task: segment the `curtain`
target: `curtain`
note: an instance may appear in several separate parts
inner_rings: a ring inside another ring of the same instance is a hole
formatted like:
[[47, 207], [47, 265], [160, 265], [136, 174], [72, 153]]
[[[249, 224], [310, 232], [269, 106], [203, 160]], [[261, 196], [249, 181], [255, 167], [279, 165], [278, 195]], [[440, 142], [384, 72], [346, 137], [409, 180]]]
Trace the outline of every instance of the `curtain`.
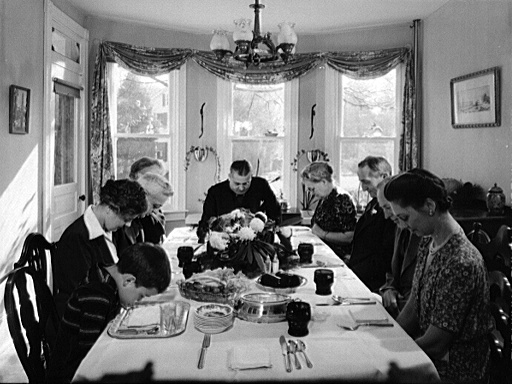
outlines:
[[207, 71], [226, 80], [254, 84], [274, 84], [291, 80], [303, 76], [321, 65], [326, 64], [350, 77], [361, 78], [374, 78], [384, 75], [403, 62], [406, 68], [403, 101], [403, 131], [400, 142], [399, 169], [403, 171], [418, 165], [417, 136], [413, 127], [415, 119], [415, 105], [414, 101], [415, 87], [413, 74], [414, 64], [410, 48], [403, 48], [356, 52], [335, 52], [296, 54], [286, 63], [281, 62], [263, 63], [256, 69], [246, 68], [245, 64], [234, 60], [218, 61], [213, 52], [184, 49], [154, 48], [139, 47], [115, 42], [104, 42], [100, 45], [95, 64], [91, 106], [91, 182], [94, 200], [98, 200], [100, 188], [113, 174], [112, 140], [109, 119], [106, 66], [108, 61], [114, 61], [123, 67], [140, 75], [160, 75], [179, 68], [190, 58]]

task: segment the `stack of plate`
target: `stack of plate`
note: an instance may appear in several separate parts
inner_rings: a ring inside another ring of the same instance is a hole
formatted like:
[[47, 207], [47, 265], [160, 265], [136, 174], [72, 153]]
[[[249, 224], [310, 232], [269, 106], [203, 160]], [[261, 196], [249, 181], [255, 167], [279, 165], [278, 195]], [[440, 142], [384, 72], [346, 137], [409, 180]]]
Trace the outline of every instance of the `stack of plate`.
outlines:
[[194, 326], [201, 332], [210, 334], [214, 334], [223, 332], [232, 326], [234, 319], [234, 315], [233, 308], [227, 305], [219, 304], [207, 304], [199, 307], [195, 310], [194, 319]]

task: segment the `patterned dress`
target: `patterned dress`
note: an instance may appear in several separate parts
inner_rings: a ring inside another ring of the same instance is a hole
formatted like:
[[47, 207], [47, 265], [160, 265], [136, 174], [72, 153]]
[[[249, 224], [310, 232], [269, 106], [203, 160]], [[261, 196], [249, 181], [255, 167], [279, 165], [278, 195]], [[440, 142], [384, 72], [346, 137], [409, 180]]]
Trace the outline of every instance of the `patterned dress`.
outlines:
[[[443, 359], [433, 361], [442, 380], [455, 381], [475, 381], [485, 377], [490, 353], [487, 337], [493, 326], [489, 305], [489, 288], [486, 268], [482, 256], [466, 237], [461, 229], [459, 233], [455, 234], [439, 250], [431, 251], [431, 241], [424, 241], [420, 246], [413, 284], [412, 298], [414, 298], [421, 331], [424, 333], [431, 324], [454, 335], [447, 357]], [[426, 270], [426, 263], [430, 251], [433, 255], [430, 266]]]
[[[356, 220], [356, 210], [353, 202], [350, 196], [345, 193], [339, 193], [334, 187], [330, 194], [320, 201], [316, 208], [311, 223], [316, 224], [326, 231], [331, 232], [346, 232], [355, 230]], [[344, 256], [350, 248], [349, 243], [345, 246], [328, 242], [326, 242], [340, 257]]]

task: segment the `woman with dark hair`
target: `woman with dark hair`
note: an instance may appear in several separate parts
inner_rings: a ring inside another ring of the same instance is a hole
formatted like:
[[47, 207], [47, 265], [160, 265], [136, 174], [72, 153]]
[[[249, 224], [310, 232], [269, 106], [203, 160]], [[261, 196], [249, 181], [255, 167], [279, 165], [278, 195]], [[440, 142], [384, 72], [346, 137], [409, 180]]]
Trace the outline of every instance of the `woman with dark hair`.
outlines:
[[334, 184], [332, 167], [327, 162], [313, 162], [304, 168], [301, 173], [302, 183], [320, 199], [312, 218], [312, 232], [323, 240], [328, 246], [332, 248], [341, 259], [348, 253], [350, 244], [352, 240], [356, 223], [356, 211], [354, 203], [348, 193], [340, 193]]
[[54, 279], [54, 295], [59, 315], [61, 315], [67, 300], [71, 294], [87, 275], [90, 267], [98, 263], [109, 265], [118, 262], [118, 251], [112, 239], [112, 232], [126, 225], [130, 225], [131, 221], [138, 216], [146, 212], [148, 208], [146, 193], [139, 183], [126, 179], [121, 180], [108, 180], [100, 190], [100, 200], [98, 204], [89, 206], [82, 215], [65, 230], [60, 239], [56, 244], [56, 249], [52, 258]]
[[466, 237], [461, 227], [448, 211], [451, 202], [442, 180], [428, 171], [420, 169], [415, 169], [394, 177], [384, 187], [384, 196], [390, 202], [394, 214], [400, 222], [418, 236], [427, 236], [419, 246], [412, 290], [409, 300], [397, 318], [398, 322], [434, 362], [442, 380], [457, 382], [485, 382], [490, 351], [488, 341], [488, 335], [493, 326], [489, 308], [489, 292], [486, 268], [482, 256]]

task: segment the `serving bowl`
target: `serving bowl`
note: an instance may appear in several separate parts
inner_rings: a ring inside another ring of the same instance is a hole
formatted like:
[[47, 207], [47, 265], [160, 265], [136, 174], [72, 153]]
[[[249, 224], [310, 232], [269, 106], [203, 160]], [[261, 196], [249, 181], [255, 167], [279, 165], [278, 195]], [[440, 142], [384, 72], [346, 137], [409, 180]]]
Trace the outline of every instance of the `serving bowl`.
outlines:
[[270, 292], [263, 292], [261, 293], [252, 293], [244, 294], [236, 301], [235, 306], [237, 317], [243, 320], [259, 323], [272, 323], [284, 321], [286, 320], [286, 311], [288, 303], [291, 301], [291, 297], [282, 294]]

